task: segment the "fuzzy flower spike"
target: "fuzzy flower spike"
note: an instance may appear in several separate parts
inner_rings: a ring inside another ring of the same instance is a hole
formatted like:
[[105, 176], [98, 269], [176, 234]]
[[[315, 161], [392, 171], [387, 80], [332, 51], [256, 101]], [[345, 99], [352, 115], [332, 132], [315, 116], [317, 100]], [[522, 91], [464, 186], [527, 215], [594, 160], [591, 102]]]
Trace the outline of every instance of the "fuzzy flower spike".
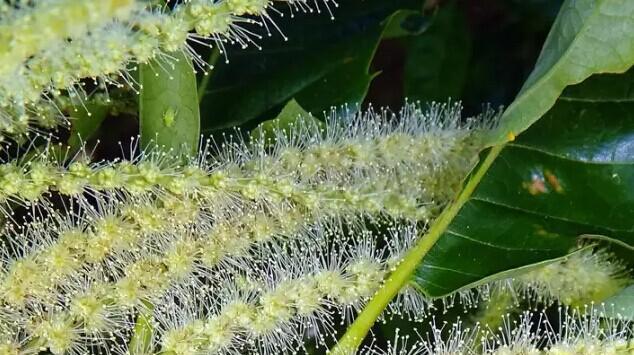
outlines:
[[[274, 354], [302, 351], [306, 336], [315, 338], [319, 347], [325, 346], [332, 335], [338, 318], [350, 319], [378, 289], [389, 272], [386, 250], [378, 247], [377, 236], [368, 231], [355, 230], [353, 236], [345, 238], [337, 228], [316, 229], [314, 239], [283, 245], [274, 243], [263, 245], [255, 254], [261, 256], [246, 262], [238, 268], [224, 270], [226, 274], [219, 282], [220, 290], [212, 290], [208, 293], [200, 290], [177, 289], [161, 302], [163, 306], [155, 308], [154, 317], [158, 322], [155, 345], [161, 352], [176, 355], [197, 354], [236, 353], [242, 349], [260, 354]], [[400, 230], [390, 234], [390, 238], [411, 238], [416, 235], [414, 230]]]
[[[170, 194], [206, 197], [229, 192], [238, 199], [251, 200], [267, 196], [273, 199], [286, 198], [310, 206], [320, 193], [331, 194], [328, 200], [334, 202], [342, 199], [377, 207], [384, 204], [379, 200], [359, 200], [353, 191], [327, 192], [331, 188], [358, 183], [377, 188], [395, 189], [393, 197], [387, 196], [385, 209], [415, 214], [417, 209], [434, 210], [430, 203], [441, 205], [450, 199], [471, 167], [481, 146], [480, 138], [489, 123], [471, 124], [478, 119], [462, 121], [459, 105], [433, 105], [425, 111], [418, 105], [410, 104], [397, 115], [370, 110], [363, 113], [335, 112], [328, 120], [325, 128], [308, 120], [300, 120], [290, 131], [278, 129], [273, 147], [265, 141], [246, 142], [239, 140], [230, 140], [219, 145], [211, 142], [201, 149], [201, 153], [185, 164], [161, 151], [151, 150], [143, 152], [130, 161], [87, 163], [82, 152], [69, 162], [60, 164], [65, 158], [56, 156], [55, 149], [3, 165], [0, 174], [0, 199], [16, 202], [34, 202], [53, 191], [69, 196], [80, 196], [86, 192], [113, 191], [125, 191], [135, 193], [162, 191]], [[408, 194], [426, 200], [423, 204], [398, 198], [400, 185], [408, 189], [417, 188]], [[323, 187], [304, 195], [302, 190], [319, 184]]]

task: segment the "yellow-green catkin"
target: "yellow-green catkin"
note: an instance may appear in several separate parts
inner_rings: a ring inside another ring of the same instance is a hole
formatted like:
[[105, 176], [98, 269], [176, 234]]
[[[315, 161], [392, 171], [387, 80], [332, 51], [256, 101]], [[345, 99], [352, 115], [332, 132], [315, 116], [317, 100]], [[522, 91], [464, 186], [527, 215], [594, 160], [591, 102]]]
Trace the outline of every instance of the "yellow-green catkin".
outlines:
[[632, 282], [628, 276], [623, 265], [606, 251], [602, 249], [587, 248], [581, 251], [572, 254], [560, 261], [552, 263], [529, 272], [516, 278], [516, 282], [521, 289], [528, 293], [528, 297], [536, 298], [537, 301], [547, 303], [556, 301], [564, 305], [576, 308], [582, 308], [591, 304], [599, 304]]
[[[76, 212], [77, 222], [73, 222], [72, 214], [68, 216], [53, 213], [47, 220], [33, 222], [15, 231], [10, 242], [5, 242], [4, 248], [16, 251], [18, 255], [4, 260], [5, 267], [0, 276], [0, 301], [6, 307], [21, 309], [34, 302], [53, 302], [58, 296], [59, 288], [68, 288], [87, 268], [98, 267], [110, 258], [123, 259], [109, 267], [100, 266], [106, 274], [117, 274], [110, 269], [120, 269], [127, 264], [123, 260], [133, 261], [132, 255], [139, 252], [161, 234], [180, 230], [196, 223], [197, 211], [187, 200], [179, 200], [177, 205], [174, 201], [158, 204], [146, 199], [130, 199], [122, 202], [116, 199], [109, 204], [103, 204], [98, 212], [93, 212], [90, 208], [80, 209]], [[85, 218], [89, 223], [82, 222], [80, 218]]]
[[[340, 257], [329, 259], [330, 252], [326, 239], [301, 245], [293, 252], [281, 253], [277, 248], [265, 249], [268, 253], [265, 259], [246, 268], [242, 267], [237, 275], [229, 275], [219, 283], [226, 285], [214, 298], [196, 290], [182, 290], [176, 299], [166, 304], [153, 315], [159, 324], [155, 342], [160, 351], [174, 355], [206, 353], [221, 353], [235, 349], [248, 349], [261, 354], [276, 354], [291, 351], [309, 335], [320, 344], [324, 343], [334, 325], [333, 311], [344, 317], [351, 316], [378, 290], [387, 274], [383, 252], [374, 245], [376, 236], [367, 235], [365, 241], [358, 240], [350, 246], [350, 240], [334, 239]], [[191, 317], [198, 307], [212, 310], [209, 314]], [[185, 305], [185, 311], [177, 309], [176, 304]]]
[[[627, 321], [603, 319], [598, 308], [582, 314], [574, 311], [560, 309], [558, 318], [550, 319], [545, 311], [537, 312], [524, 312], [514, 321], [509, 316], [503, 317], [501, 327], [483, 330], [481, 325], [477, 325], [473, 328], [466, 328], [460, 320], [450, 323], [445, 323], [439, 326], [435, 321], [431, 321], [431, 329], [412, 339], [397, 335], [393, 341], [388, 344], [388, 349], [382, 349], [376, 346], [369, 346], [361, 350], [361, 355], [385, 355], [398, 354], [417, 355], [440, 354], [478, 354], [501, 355], [591, 355], [595, 354], [616, 355], [631, 355], [634, 351], [634, 339], [632, 331], [632, 324]], [[485, 338], [476, 335], [485, 334]]]
[[[209, 149], [202, 149], [205, 153], [184, 166], [160, 153], [144, 153], [131, 162], [89, 164], [79, 159], [64, 166], [55, 163], [56, 158], [46, 154], [25, 162], [16, 162], [3, 165], [0, 172], [0, 197], [7, 200], [37, 201], [44, 194], [55, 192], [70, 196], [78, 196], [87, 191], [100, 191], [125, 190], [131, 193], [153, 192], [159, 189], [175, 195], [187, 194], [193, 196], [214, 197], [223, 192], [240, 195], [245, 200], [289, 200], [308, 207], [316, 202], [330, 201], [333, 208], [339, 203], [357, 204], [368, 210], [381, 209], [393, 214], [401, 213], [407, 217], [421, 217], [450, 200], [473, 163], [480, 148], [480, 128], [459, 124], [459, 107], [433, 106], [428, 113], [413, 105], [400, 115], [398, 124], [388, 124], [380, 113], [368, 112], [352, 118], [333, 117], [325, 137], [320, 128], [299, 122], [297, 128], [291, 132], [292, 139], [282, 140], [270, 150], [257, 144], [238, 143], [226, 146], [215, 156], [207, 156]], [[370, 197], [379, 190], [387, 192], [384, 196]]]

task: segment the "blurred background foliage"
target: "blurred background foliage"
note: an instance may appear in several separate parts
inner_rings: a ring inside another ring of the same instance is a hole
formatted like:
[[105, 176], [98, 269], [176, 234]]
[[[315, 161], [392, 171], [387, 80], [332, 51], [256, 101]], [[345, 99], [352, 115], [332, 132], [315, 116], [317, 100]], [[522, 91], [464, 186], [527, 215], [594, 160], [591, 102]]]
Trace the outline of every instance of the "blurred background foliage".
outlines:
[[449, 98], [463, 101], [468, 115], [480, 112], [484, 103], [495, 107], [510, 103], [533, 67], [541, 47], [562, 1], [538, 0], [447, 1], [421, 0], [343, 0], [334, 11], [334, 22], [323, 8], [320, 16], [297, 14], [295, 19], [285, 18], [278, 22], [288, 40], [276, 33], [260, 42], [262, 49], [253, 47], [249, 49], [229, 48], [227, 64], [221, 58], [212, 72], [202, 103], [203, 132], [208, 133], [237, 124], [253, 125], [275, 116], [290, 99], [295, 98], [300, 105], [318, 117], [333, 105], [359, 104], [398, 109], [406, 98], [412, 101], [445, 101]]
[[[561, 4], [561, 0], [338, 0], [339, 6], [331, 9], [333, 17], [322, 3], [319, 14], [296, 13], [292, 16], [284, 9], [286, 15], [275, 20], [282, 32], [273, 27], [257, 30], [263, 37], [247, 49], [228, 45], [223, 53], [205, 48], [198, 48], [203, 58], [209, 58], [216, 66], [208, 75], [199, 74], [201, 113], [201, 133], [208, 135], [217, 135], [236, 125], [250, 129], [262, 122], [276, 117], [287, 103], [293, 99], [319, 119], [332, 107], [346, 104], [350, 107], [388, 107], [397, 111], [405, 101], [462, 101], [467, 115], [480, 113], [485, 105], [499, 107], [510, 103], [533, 67], [545, 38]], [[101, 140], [96, 153], [117, 150], [117, 142], [137, 133], [138, 122], [120, 118], [128, 114], [119, 108], [114, 114], [106, 116], [99, 130], [92, 135], [90, 141]]]

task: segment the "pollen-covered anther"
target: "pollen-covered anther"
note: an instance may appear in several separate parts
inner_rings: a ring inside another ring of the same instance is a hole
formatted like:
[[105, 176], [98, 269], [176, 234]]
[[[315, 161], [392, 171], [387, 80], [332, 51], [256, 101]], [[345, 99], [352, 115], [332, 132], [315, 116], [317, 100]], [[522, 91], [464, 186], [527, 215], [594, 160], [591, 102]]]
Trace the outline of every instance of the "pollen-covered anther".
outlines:
[[182, 280], [190, 275], [198, 258], [199, 247], [193, 240], [185, 239], [175, 242], [166, 253], [163, 259], [166, 267], [170, 276], [176, 280]]

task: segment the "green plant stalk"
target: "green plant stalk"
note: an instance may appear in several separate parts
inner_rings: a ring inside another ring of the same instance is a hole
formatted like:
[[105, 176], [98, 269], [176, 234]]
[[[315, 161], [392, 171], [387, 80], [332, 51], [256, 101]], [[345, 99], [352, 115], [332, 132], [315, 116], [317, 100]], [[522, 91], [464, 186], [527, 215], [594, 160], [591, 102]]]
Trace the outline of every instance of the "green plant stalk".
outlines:
[[206, 93], [206, 90], [212, 75], [214, 67], [221, 54], [219, 48], [217, 47], [212, 48], [210, 56], [207, 61], [211, 68], [210, 71], [205, 73], [198, 87], [198, 99], [199, 103], [201, 102]]
[[446, 229], [463, 206], [467, 202], [477, 186], [494, 161], [505, 146], [505, 144], [501, 144], [492, 147], [483, 161], [468, 181], [454, 202], [447, 207], [433, 224], [426, 235], [409, 251], [395, 270], [389, 276], [385, 283], [364, 308], [335, 347], [331, 350], [331, 354], [338, 355], [345, 355], [354, 354], [372, 326], [390, 302], [407, 283], [422, 260], [440, 238]]

